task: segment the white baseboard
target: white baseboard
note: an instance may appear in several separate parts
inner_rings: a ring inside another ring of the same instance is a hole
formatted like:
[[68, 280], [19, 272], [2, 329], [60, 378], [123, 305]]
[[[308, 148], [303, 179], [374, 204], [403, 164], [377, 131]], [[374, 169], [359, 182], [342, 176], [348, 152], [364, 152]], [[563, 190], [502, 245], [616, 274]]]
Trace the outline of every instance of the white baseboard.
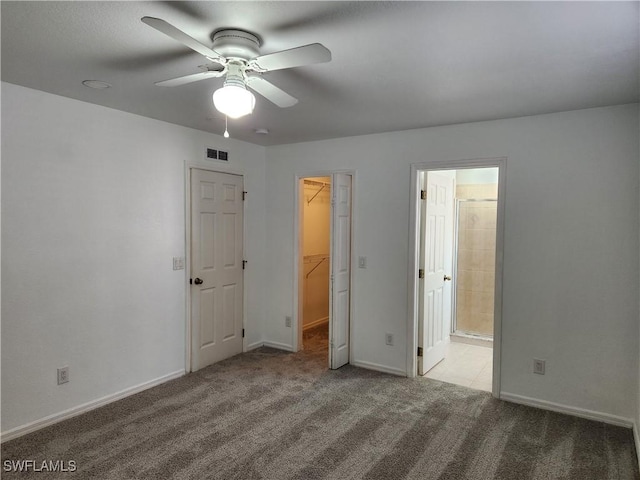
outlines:
[[632, 428], [634, 424], [633, 420], [623, 417], [561, 404], [514, 394], [502, 391], [499, 399], [511, 402], [570, 415], [592, 420], [598, 421], [613, 425]]
[[246, 348], [246, 352], [253, 350], [254, 350], [263, 346], [264, 346], [264, 342], [260, 341], [247, 345]]
[[640, 469], [640, 434], [639, 430], [640, 426], [637, 422], [634, 422], [633, 429], [634, 438], [635, 442], [636, 452], [638, 459], [638, 463]]
[[449, 338], [451, 343], [461, 343], [490, 348], [493, 348], [493, 338], [477, 335], [457, 333], [452, 333]]
[[365, 361], [355, 360], [350, 362], [351, 365], [358, 367], [382, 372], [405, 377], [408, 375], [404, 370], [375, 363]]
[[290, 345], [277, 342], [265, 341], [263, 344], [263, 346], [287, 351], [292, 352], [293, 352], [293, 347]]
[[323, 324], [328, 323], [329, 319], [329, 317], [327, 316], [314, 321], [307, 324], [303, 326], [303, 331], [307, 330], [320, 325]]
[[60, 412], [9, 430], [0, 434], [0, 442], [8, 441], [79, 415], [116, 401], [185, 375], [184, 369], [163, 376], [136, 386], [128, 388], [123, 390]]

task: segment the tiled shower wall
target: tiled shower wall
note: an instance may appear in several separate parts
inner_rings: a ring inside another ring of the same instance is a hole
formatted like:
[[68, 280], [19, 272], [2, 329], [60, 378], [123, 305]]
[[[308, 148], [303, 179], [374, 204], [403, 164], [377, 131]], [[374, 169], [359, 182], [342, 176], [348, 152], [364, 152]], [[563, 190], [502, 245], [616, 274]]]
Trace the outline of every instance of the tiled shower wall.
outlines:
[[[456, 331], [491, 336], [493, 332], [495, 261], [495, 249], [497, 206], [497, 201], [460, 201], [459, 206], [458, 229], [458, 253], [456, 303]], [[457, 185], [456, 192], [456, 199], [497, 199], [497, 184], [481, 184], [479, 185]]]

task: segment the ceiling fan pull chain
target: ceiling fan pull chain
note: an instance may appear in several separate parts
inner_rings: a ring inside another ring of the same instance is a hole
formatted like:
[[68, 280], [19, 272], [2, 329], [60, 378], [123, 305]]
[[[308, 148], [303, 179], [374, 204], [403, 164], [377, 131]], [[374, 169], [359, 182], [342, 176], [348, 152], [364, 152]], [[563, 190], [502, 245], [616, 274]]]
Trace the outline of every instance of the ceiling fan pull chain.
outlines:
[[224, 135], [223, 133], [224, 138], [229, 138], [228, 125], [228, 118], [225, 114], [225, 128]]

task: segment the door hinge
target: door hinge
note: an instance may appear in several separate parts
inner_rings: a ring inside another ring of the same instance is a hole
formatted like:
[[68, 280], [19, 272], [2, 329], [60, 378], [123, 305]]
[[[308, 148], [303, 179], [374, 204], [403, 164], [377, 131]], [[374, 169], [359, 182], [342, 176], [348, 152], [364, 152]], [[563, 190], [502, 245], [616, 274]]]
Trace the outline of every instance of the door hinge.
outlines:
[[242, 263], [242, 269], [245, 270], [246, 268], [246, 264], [249, 262], [245, 260], [243, 260]]
[[244, 339], [245, 335], [245, 330], [243, 327], [242, 332], [242, 336]]
[[424, 269], [419, 269], [418, 274], [418, 278], [420, 279], [424, 279], [425, 275]]
[[426, 190], [421, 190], [420, 195], [420, 199], [422, 200], [426, 200], [427, 198], [427, 194]]
[[423, 355], [423, 347], [418, 347], [417, 350], [417, 355], [418, 357], [422, 357]]
[[242, 199], [243, 201], [246, 200], [247, 193], [248, 193], [247, 191], [243, 191], [242, 194]]

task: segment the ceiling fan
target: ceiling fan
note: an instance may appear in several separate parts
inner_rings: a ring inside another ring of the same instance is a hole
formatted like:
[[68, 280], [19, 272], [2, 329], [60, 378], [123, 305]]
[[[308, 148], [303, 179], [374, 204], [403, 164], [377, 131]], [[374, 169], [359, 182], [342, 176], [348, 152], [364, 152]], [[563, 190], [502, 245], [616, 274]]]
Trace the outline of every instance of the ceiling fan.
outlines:
[[281, 108], [294, 106], [298, 100], [263, 78], [261, 74], [272, 71], [331, 61], [331, 52], [321, 44], [316, 43], [260, 56], [261, 41], [256, 35], [244, 30], [236, 29], [226, 29], [215, 32], [211, 49], [162, 19], [144, 16], [141, 21], [202, 55], [214, 64], [203, 65], [203, 72], [188, 75], [155, 83], [159, 86], [173, 87], [211, 78], [225, 77], [224, 86], [213, 93], [214, 104], [219, 111], [231, 118], [238, 118], [252, 112], [255, 104], [255, 97], [246, 87], [250, 88]]

